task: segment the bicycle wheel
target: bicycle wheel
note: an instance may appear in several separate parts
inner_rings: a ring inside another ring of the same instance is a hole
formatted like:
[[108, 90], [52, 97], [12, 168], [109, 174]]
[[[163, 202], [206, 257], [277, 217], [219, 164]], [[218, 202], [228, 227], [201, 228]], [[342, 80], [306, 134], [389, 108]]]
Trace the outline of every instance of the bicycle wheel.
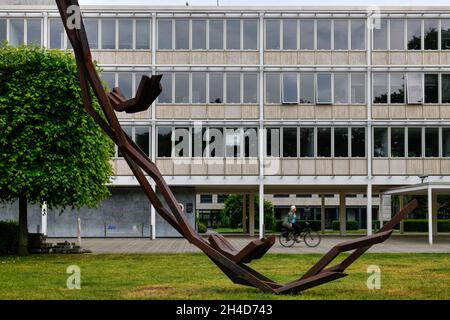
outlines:
[[303, 237], [304, 242], [305, 242], [308, 247], [316, 247], [320, 244], [321, 240], [321, 237], [319, 233], [315, 231], [311, 230], [307, 230], [309, 231], [306, 231]]
[[284, 247], [291, 247], [294, 245], [295, 241], [292, 232], [281, 232], [279, 236], [279, 240], [280, 244]]

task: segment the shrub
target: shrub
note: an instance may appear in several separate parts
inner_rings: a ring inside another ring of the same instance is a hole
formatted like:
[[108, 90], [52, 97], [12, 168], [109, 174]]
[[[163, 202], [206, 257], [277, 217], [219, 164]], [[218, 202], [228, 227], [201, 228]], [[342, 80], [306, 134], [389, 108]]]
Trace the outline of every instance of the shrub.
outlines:
[[[404, 221], [404, 231], [407, 232], [428, 232], [428, 220], [426, 219], [407, 219], [405, 220]], [[450, 219], [439, 219], [438, 222], [438, 232], [450, 232]]]
[[[353, 220], [349, 220], [347, 221], [346, 222], [346, 230], [358, 230], [359, 228], [358, 222]], [[332, 222], [332, 229], [335, 230], [340, 230], [340, 222], [339, 220], [335, 220], [333, 221]]]
[[0, 221], [0, 254], [4, 255], [5, 254], [16, 254], [17, 252], [18, 244], [19, 226], [17, 222], [13, 221]]
[[207, 232], [207, 228], [206, 224], [205, 224], [202, 222], [198, 221], [197, 226], [197, 231], [200, 233], [205, 233]]

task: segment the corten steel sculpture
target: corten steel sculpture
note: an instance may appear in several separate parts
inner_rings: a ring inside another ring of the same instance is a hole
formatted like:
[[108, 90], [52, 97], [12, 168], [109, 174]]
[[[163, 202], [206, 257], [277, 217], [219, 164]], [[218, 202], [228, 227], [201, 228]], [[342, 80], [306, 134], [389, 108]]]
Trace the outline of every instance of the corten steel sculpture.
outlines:
[[[376, 234], [344, 242], [335, 246], [326, 254], [300, 278], [284, 285], [279, 284], [249, 267], [247, 263], [260, 258], [268, 251], [275, 241], [274, 235], [252, 241], [240, 251], [219, 234], [211, 235], [207, 241], [197, 233], [195, 229], [191, 226], [159, 170], [156, 166], [124, 132], [121, 127], [115, 113], [122, 111], [129, 113], [134, 113], [148, 109], [162, 91], [160, 84], [161, 75], [149, 77], [143, 75], [135, 98], [128, 100], [124, 97], [119, 88], [115, 88], [107, 94], [93, 64], [84, 26], [81, 18], [80, 28], [69, 28], [67, 22], [73, 12], [71, 6], [78, 6], [77, 0], [56, 0], [59, 11], [69, 40], [73, 48], [77, 63], [84, 106], [86, 110], [117, 145], [155, 210], [175, 229], [191, 243], [201, 250], [235, 283], [254, 287], [266, 292], [279, 294], [294, 293], [346, 276], [344, 272], [351, 264], [373, 245], [383, 242], [391, 235], [394, 227], [409, 213], [417, 207], [417, 201], [414, 200], [406, 206]], [[151, 178], [167, 203], [167, 207], [164, 206], [152, 188], [144, 173]], [[331, 267], [326, 268], [341, 252], [354, 251], [340, 263]], [[91, 89], [96, 96], [104, 113], [104, 118], [92, 107]]]

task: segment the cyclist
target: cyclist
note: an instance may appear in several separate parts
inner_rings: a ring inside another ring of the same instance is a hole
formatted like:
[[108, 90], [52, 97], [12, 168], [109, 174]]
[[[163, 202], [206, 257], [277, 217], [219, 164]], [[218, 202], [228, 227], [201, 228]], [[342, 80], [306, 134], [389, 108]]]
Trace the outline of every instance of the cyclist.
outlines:
[[293, 229], [294, 231], [294, 238], [296, 242], [299, 242], [298, 236], [301, 232], [300, 227], [296, 222], [297, 218], [296, 211], [296, 206], [292, 205], [289, 212], [285, 217], [283, 222], [283, 226], [291, 230]]

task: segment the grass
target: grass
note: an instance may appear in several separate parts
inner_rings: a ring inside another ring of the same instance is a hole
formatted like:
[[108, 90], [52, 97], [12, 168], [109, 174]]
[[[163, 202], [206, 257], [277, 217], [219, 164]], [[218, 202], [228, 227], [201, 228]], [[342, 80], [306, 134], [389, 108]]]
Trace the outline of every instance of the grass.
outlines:
[[[321, 286], [307, 290], [297, 296], [280, 296], [262, 293], [255, 289], [234, 284], [202, 254], [140, 254], [76, 255], [36, 255], [25, 257], [0, 257], [0, 299], [259, 299], [445, 299], [450, 298], [450, 254], [374, 254], [365, 255], [348, 269], [349, 276]], [[297, 278], [322, 256], [317, 254], [269, 254], [251, 265], [266, 275], [282, 282], [287, 282]], [[69, 265], [78, 265], [81, 269], [81, 290], [70, 290], [66, 288], [67, 275], [66, 270]], [[366, 272], [368, 265], [377, 264], [381, 269], [381, 290], [369, 290], [366, 285], [368, 276]]]

